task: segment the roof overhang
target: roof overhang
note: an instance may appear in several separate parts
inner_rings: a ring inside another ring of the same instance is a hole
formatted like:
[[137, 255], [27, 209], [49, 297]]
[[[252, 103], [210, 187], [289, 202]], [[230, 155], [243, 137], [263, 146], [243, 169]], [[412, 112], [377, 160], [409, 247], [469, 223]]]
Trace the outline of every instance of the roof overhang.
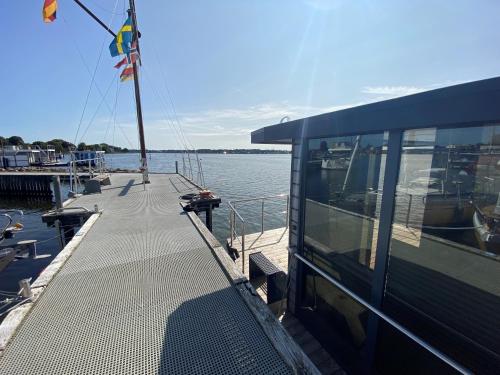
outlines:
[[251, 133], [251, 142], [258, 144], [291, 144], [293, 139], [326, 137], [369, 133], [402, 129], [414, 129], [418, 128], [456, 126], [462, 124], [482, 124], [490, 122], [500, 122], [500, 77], [452, 86], [398, 98], [327, 113], [262, 128]]

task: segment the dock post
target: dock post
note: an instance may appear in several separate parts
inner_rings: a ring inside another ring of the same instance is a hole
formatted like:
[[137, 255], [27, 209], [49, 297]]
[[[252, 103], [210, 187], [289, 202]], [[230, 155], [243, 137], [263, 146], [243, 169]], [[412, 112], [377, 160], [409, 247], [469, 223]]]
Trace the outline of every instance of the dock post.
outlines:
[[53, 187], [54, 191], [54, 195], [56, 203], [56, 209], [58, 210], [62, 209], [63, 206], [62, 203], [61, 191], [60, 180], [59, 176], [53, 176], [52, 179]]
[[62, 233], [61, 222], [58, 218], [54, 223], [59, 236], [59, 241], [61, 249], [61, 250], [65, 247], [66, 243], [65, 238]]
[[175, 164], [175, 171], [177, 175], [179, 173], [178, 166], [178, 162], [176, 159]]
[[206, 225], [209, 231], [212, 232], [212, 205], [209, 205], [208, 209], [206, 211]]
[[37, 258], [37, 251], [36, 244], [36, 240], [33, 240], [32, 244], [30, 244], [28, 248], [29, 250], [29, 254], [30, 258], [35, 259]]
[[31, 298], [33, 297], [33, 293], [30, 284], [30, 279], [23, 279], [19, 281], [18, 284], [20, 288], [20, 293], [22, 297], [27, 298]]

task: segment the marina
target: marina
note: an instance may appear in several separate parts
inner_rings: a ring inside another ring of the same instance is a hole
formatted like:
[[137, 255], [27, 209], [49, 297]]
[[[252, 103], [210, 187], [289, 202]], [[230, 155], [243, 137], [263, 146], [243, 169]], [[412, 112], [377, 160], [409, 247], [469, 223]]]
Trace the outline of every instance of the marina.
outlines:
[[[111, 175], [113, 183], [100, 194], [81, 197], [69, 205], [98, 206], [99, 210], [75, 236], [81, 242], [50, 276], [43, 275], [30, 286], [37, 300], [22, 306], [24, 310], [31, 309], [21, 327], [16, 330], [13, 321], [20, 320], [19, 315], [9, 316], [0, 327], [3, 353], [0, 362], [0, 372], [12, 373], [21, 367], [27, 370], [49, 372], [56, 367], [67, 372], [88, 372], [99, 364], [100, 371], [127, 372], [163, 372], [175, 369], [179, 372], [215, 372], [238, 373], [242, 371], [287, 373], [307, 368], [298, 355], [292, 361], [293, 341], [274, 344], [241, 295], [250, 292], [242, 275], [234, 283], [178, 202], [178, 189], [185, 189], [187, 181], [177, 175], [151, 175], [151, 182], [146, 188], [140, 183], [141, 175]], [[101, 355], [88, 357], [85, 353], [98, 345]], [[31, 353], [27, 363], [22, 352], [36, 346], [36, 353]], [[284, 345], [289, 352], [287, 360], [276, 348]], [[72, 353], [72, 360], [61, 353]], [[284, 331], [276, 335], [288, 337]], [[118, 333], [120, 345], [115, 345]], [[189, 352], [190, 362], [184, 359]], [[137, 213], [143, 218], [137, 221]], [[220, 359], [214, 362], [209, 357]], [[98, 358], [107, 358], [105, 363]]]
[[[0, 137], [0, 374], [320, 374], [329, 375], [472, 374], [497, 375], [500, 364], [500, 97], [500, 77], [494, 75], [495, 44], [500, 36], [495, 16], [500, 10], [496, 3], [477, 7], [462, 3], [451, 9], [437, 3], [381, 2], [374, 3], [316, 0], [289, 2], [137, 2], [133, 0], [40, 0], [38, 5], [12, 1], [7, 8], [5, 27], [17, 37], [6, 39], [8, 55], [24, 57], [4, 60], [2, 133]], [[439, 39], [429, 25], [442, 25]]]

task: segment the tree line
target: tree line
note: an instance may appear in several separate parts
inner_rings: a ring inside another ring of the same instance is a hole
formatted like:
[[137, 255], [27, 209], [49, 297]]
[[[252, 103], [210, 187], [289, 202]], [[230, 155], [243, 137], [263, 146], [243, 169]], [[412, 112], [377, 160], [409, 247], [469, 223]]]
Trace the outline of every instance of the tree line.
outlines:
[[[118, 147], [104, 143], [96, 144], [86, 144], [82, 142], [76, 146], [72, 143], [62, 139], [53, 139], [49, 141], [36, 141], [29, 143], [27, 143], [19, 136], [4, 137], [0, 136], [0, 149], [6, 146], [19, 146], [23, 147], [30, 146], [37, 146], [43, 149], [47, 149], [48, 146], [53, 147], [57, 153], [67, 153], [76, 150], [82, 151], [86, 150], [99, 151], [104, 151], [107, 153], [126, 153], [130, 152], [137, 153], [140, 151], [138, 150]], [[255, 149], [198, 149], [197, 152], [201, 154], [290, 154], [289, 150]], [[184, 153], [186, 150], [147, 150], [148, 153]], [[194, 150], [190, 150], [192, 153]]]
[[14, 136], [6, 137], [0, 136], [0, 148], [7, 146], [18, 146], [25, 147], [32, 146], [37, 146], [43, 149], [47, 149], [49, 147], [53, 147], [57, 153], [67, 153], [71, 151], [77, 150], [81, 151], [86, 150], [98, 151], [101, 150], [107, 153], [114, 153], [129, 152], [128, 148], [122, 148], [104, 143], [98, 144], [86, 144], [82, 142], [76, 146], [71, 142], [61, 139], [54, 139], [47, 141], [36, 141], [29, 143], [25, 142], [21, 136]]

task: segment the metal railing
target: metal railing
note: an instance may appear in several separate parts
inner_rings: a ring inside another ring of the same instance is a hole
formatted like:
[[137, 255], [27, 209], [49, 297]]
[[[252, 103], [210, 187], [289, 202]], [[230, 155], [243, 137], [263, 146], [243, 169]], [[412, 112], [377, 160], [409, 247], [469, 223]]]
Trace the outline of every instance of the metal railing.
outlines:
[[320, 275], [331, 284], [332, 284], [360, 304], [369, 310], [394, 328], [429, 352], [457, 371], [462, 374], [472, 374], [472, 372], [464, 367], [442, 352], [435, 348], [419, 337], [411, 332], [399, 323], [384, 313], [370, 304], [343, 285], [343, 284], [331, 276], [308, 259], [297, 253], [292, 254], [299, 260]]
[[[243, 218], [236, 208], [237, 204], [240, 204], [260, 201], [261, 205], [260, 225], [262, 234], [264, 233], [265, 225], [265, 216], [264, 218], [265, 210], [265, 201], [271, 200], [275, 201], [278, 199], [286, 199], [286, 214], [285, 223], [286, 229], [288, 229], [289, 221], [289, 210], [290, 202], [289, 195], [285, 194], [278, 195], [252, 198], [230, 201], [228, 202], [229, 210], [230, 236], [230, 247], [233, 248], [233, 241], [237, 239], [241, 246], [240, 255], [242, 259], [242, 271], [244, 274], [245, 266], [245, 249], [246, 251], [245, 242], [246, 230], [250, 223]], [[237, 221], [241, 222], [241, 235], [238, 237], [237, 228]], [[241, 237], [241, 240], [238, 238]]]
[[76, 194], [78, 193], [80, 181], [78, 173], [78, 167], [87, 164], [88, 166], [88, 173], [90, 178], [95, 174], [93, 173], [102, 174], [105, 172], [105, 162], [104, 157], [100, 156], [95, 156], [97, 157], [87, 159], [83, 159], [77, 160], [78, 159], [73, 159], [68, 162], [70, 188], [70, 192]]
[[[194, 177], [193, 168], [191, 161], [190, 151], [186, 149], [186, 151], [182, 153], [182, 175], [188, 178], [192, 181], [195, 181]], [[196, 150], [194, 150], [196, 161], [197, 170], [196, 171], [196, 180], [198, 185], [205, 187], [206, 185], [202, 164], [202, 159], [200, 159], [198, 154]], [[187, 154], [188, 163], [188, 167], [186, 164], [184, 155]]]

